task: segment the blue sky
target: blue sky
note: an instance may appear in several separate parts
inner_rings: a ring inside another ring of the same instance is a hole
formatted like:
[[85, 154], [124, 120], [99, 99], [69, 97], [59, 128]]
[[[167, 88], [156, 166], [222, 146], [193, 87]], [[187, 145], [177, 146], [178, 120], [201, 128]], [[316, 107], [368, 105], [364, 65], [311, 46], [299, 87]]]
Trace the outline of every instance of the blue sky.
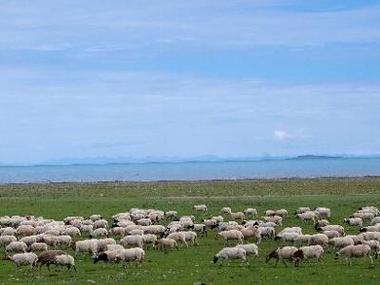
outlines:
[[69, 158], [120, 157], [192, 157], [204, 155], [235, 157], [273, 155], [324, 154], [380, 154], [380, 1], [350, 1], [232, 0], [104, 1], [0, 1], [0, 163], [38, 163]]

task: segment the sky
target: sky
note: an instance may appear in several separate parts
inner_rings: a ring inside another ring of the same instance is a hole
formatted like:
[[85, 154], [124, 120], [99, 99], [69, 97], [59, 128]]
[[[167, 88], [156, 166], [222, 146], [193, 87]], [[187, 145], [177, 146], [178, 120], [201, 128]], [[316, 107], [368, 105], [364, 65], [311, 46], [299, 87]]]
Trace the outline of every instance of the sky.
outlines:
[[172, 0], [156, 1], [38, 0], [32, 1], [0, 0], [0, 164], [29, 164], [91, 158], [197, 157], [207, 155], [222, 157], [285, 156], [308, 154], [350, 154], [363, 155], [380, 154], [380, 1], [321, 0], [317, 1], [291, 0]]

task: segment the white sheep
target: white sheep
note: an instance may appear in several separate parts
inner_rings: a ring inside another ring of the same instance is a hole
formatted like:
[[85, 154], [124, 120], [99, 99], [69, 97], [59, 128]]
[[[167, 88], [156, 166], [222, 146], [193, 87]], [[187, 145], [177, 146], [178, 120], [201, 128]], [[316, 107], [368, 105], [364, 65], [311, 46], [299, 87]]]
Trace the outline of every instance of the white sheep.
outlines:
[[373, 263], [373, 259], [371, 255], [370, 256], [371, 249], [369, 245], [365, 244], [360, 244], [358, 245], [350, 245], [345, 247], [341, 249], [336, 253], [336, 257], [343, 256], [345, 257], [347, 264], [348, 262], [351, 266], [351, 258], [369, 257], [371, 264]]
[[232, 210], [230, 207], [224, 207], [219, 211], [223, 214], [231, 214]]
[[213, 262], [216, 263], [219, 261], [228, 260], [234, 260], [238, 259], [242, 261], [240, 262], [245, 262], [247, 261], [246, 256], [246, 250], [240, 247], [227, 247], [225, 248], [224, 248], [215, 255], [213, 259]]
[[292, 261], [294, 253], [298, 250], [298, 248], [293, 246], [285, 246], [285, 247], [274, 249], [266, 258], [266, 263], [267, 263], [272, 259], [276, 259], [276, 266], [280, 260], [281, 261], [287, 266], [285, 260], [289, 260]]
[[140, 262], [140, 263], [144, 261], [145, 256], [145, 252], [142, 248], [136, 247], [138, 248], [133, 248], [121, 250], [118, 255], [118, 260], [126, 262], [130, 262], [135, 261]]
[[321, 233], [324, 234], [330, 239], [337, 237], [340, 237], [340, 233], [334, 230], [330, 231], [325, 231]]
[[17, 238], [15, 236], [11, 235], [3, 235], [5, 236], [0, 236], [0, 246], [6, 246], [10, 244], [12, 242], [17, 241]]
[[96, 220], [93, 225], [94, 229], [103, 228], [108, 228], [108, 221], [104, 219], [99, 219], [101, 220]]
[[245, 218], [245, 216], [243, 212], [231, 212], [230, 215], [233, 220], [239, 220], [243, 221]]
[[334, 230], [338, 232], [339, 232], [339, 233], [342, 237], [345, 233], [344, 227], [340, 225], [328, 225], [324, 226], [315, 228], [318, 230], [316, 231], [321, 231], [321, 232], [325, 231], [329, 231]]
[[329, 241], [329, 244], [333, 246], [334, 248], [339, 249], [346, 247], [350, 245], [354, 245], [354, 242], [352, 238], [351, 237], [343, 236], [345, 237], [340, 237], [334, 238]]
[[97, 253], [98, 249], [98, 240], [94, 239], [89, 239], [91, 240], [85, 240], [77, 241], [75, 244], [75, 254], [77, 254], [80, 252], [85, 252], [94, 255]]
[[48, 249], [48, 245], [46, 243], [42, 242], [36, 242], [32, 244], [31, 243], [30, 249], [32, 252], [47, 251]]
[[127, 248], [128, 247], [138, 247], [142, 248], [144, 243], [143, 240], [143, 236], [139, 235], [129, 235], [131, 236], [126, 236], [120, 240], [120, 244]]
[[363, 226], [363, 222], [362, 218], [356, 217], [358, 218], [348, 218], [344, 219], [344, 222], [348, 224], [349, 225], [353, 226], [357, 226], [361, 227]]
[[330, 217], [331, 215], [331, 210], [328, 208], [322, 207], [318, 207], [313, 211], [321, 218], [326, 219]]
[[296, 216], [297, 218], [302, 220], [303, 221], [312, 221], [314, 224], [317, 218], [317, 214], [315, 212], [311, 211], [307, 211], [302, 213], [296, 214]]
[[222, 237], [224, 240], [226, 245], [230, 240], [234, 241], [237, 241], [238, 244], [242, 244], [243, 242], [244, 237], [242, 233], [240, 231], [236, 230], [231, 230], [227, 231], [219, 232], [218, 235]]
[[358, 237], [359, 239], [364, 240], [376, 240], [380, 241], [380, 232], [363, 232], [358, 235]]
[[243, 211], [243, 213], [247, 216], [254, 217], [252, 216], [257, 216], [258, 214], [257, 210], [254, 208], [248, 208]]
[[157, 236], [153, 234], [145, 234], [143, 235], [142, 235], [144, 246], [151, 245], [153, 245], [154, 246], [157, 240]]
[[18, 267], [24, 265], [30, 265], [31, 268], [35, 267], [37, 265], [38, 257], [35, 253], [29, 252], [27, 253], [18, 253], [11, 256], [6, 257], [6, 259], [12, 260], [14, 264]]
[[251, 244], [244, 244], [238, 245], [235, 247], [242, 248], [246, 251], [246, 256], [253, 256], [258, 257], [259, 255], [259, 250], [257, 245], [253, 243], [249, 243]]
[[27, 251], [28, 247], [24, 242], [18, 241], [14, 241], [12, 242], [6, 246], [6, 253], [25, 253]]
[[309, 207], [300, 207], [296, 210], [296, 214], [300, 214], [308, 211], [311, 211]]
[[155, 248], [159, 249], [163, 249], [165, 250], [175, 248], [173, 247], [178, 248], [177, 246], [177, 242], [173, 239], [168, 238], [164, 238], [157, 240], [157, 242], [155, 244]]
[[167, 237], [167, 238], [172, 239], [174, 239], [177, 243], [180, 242], [186, 245], [187, 248], [188, 246], [188, 245], [186, 241], [186, 237], [184, 233], [185, 232], [173, 232], [175, 233], [170, 233]]
[[90, 235], [91, 238], [104, 238], [108, 236], [108, 232], [106, 228], [97, 228], [93, 230]]
[[324, 234], [318, 233], [320, 234], [314, 234], [310, 235], [308, 243], [308, 245], [321, 245], [323, 247], [327, 247], [329, 242], [329, 238]]
[[207, 212], [208, 209], [206, 205], [202, 204], [200, 205], [195, 205], [193, 206], [193, 210], [199, 212]]
[[191, 245], [198, 244], [197, 239], [197, 233], [192, 231], [182, 231], [182, 232], [185, 236], [186, 243], [187, 242], [191, 244]]
[[261, 235], [261, 231], [258, 226], [249, 226], [240, 230], [243, 235], [245, 240], [247, 240], [251, 238], [255, 238], [258, 244], [260, 244], [262, 239]]
[[301, 260], [306, 259], [306, 260], [311, 259], [317, 259], [318, 263], [322, 258], [324, 253], [324, 249], [319, 245], [310, 245], [312, 246], [308, 246], [300, 247], [293, 255], [293, 257], [295, 260], [297, 266]]
[[75, 260], [73, 256], [66, 254], [62, 254], [64, 255], [59, 255], [55, 256], [54, 263], [57, 266], [65, 266], [69, 271], [72, 267], [76, 272], [75, 261]]
[[280, 216], [274, 215], [272, 216], [266, 216], [262, 217], [264, 221], [268, 222], [272, 222], [276, 224], [281, 226], [282, 224], [282, 217]]

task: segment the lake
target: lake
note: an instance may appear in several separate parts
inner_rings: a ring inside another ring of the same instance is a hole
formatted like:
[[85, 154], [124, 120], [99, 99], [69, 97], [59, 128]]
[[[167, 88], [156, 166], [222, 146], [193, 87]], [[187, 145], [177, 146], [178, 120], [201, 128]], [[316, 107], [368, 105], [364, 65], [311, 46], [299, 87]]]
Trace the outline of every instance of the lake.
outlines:
[[297, 177], [303, 178], [318, 177], [349, 176], [380, 176], [380, 158], [313, 158], [309, 159], [294, 159], [247, 161], [205, 162], [163, 163], [137, 163], [94, 165], [81, 165], [53, 166], [49, 165], [35, 166], [0, 166], [0, 183], [7, 183], [46, 182], [50, 181], [57, 182], [83, 182], [106, 181], [145, 181], [168, 180], [196, 180], [262, 178], [274, 178]]

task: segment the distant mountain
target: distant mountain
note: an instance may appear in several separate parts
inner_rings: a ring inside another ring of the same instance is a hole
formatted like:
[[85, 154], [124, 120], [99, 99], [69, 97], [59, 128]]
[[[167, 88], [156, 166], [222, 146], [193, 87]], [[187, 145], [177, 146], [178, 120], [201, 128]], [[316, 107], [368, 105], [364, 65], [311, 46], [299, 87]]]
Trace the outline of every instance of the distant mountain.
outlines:
[[321, 159], [332, 159], [345, 158], [345, 156], [339, 156], [321, 155], [302, 155], [294, 157], [288, 159], [291, 160], [300, 160]]

